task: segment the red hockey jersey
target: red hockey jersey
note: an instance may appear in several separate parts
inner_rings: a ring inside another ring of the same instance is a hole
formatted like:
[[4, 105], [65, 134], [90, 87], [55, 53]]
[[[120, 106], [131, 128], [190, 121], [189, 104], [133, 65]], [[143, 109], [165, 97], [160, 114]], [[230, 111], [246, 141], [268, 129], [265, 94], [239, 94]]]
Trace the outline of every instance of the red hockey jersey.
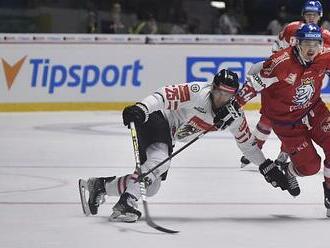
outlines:
[[[288, 24], [287, 24], [279, 34], [279, 38], [281, 46], [280, 48], [286, 48], [291, 45], [292, 45], [294, 41], [294, 37], [296, 32], [300, 27], [300, 26], [304, 24], [304, 22], [300, 21], [296, 21]], [[330, 46], [330, 32], [327, 30], [322, 29], [322, 34], [325, 47], [326, 46]]]
[[316, 56], [312, 64], [307, 67], [302, 66], [297, 60], [293, 47], [289, 47], [278, 52], [272, 55], [268, 60], [264, 62], [263, 67], [259, 73], [251, 76], [245, 86], [240, 90], [238, 98], [239, 102], [245, 102], [255, 96], [257, 92], [262, 92], [261, 104], [262, 106], [260, 112], [271, 120], [276, 122], [291, 123], [299, 122], [320, 99], [320, 93], [322, 85], [322, 81], [326, 71], [330, 69], [330, 49], [325, 49]]

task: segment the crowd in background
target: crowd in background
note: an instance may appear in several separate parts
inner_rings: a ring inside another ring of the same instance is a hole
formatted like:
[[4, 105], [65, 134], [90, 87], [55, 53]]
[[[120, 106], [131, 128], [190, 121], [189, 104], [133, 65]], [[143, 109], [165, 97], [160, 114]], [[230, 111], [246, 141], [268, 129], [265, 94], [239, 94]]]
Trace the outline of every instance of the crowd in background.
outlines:
[[[21, 33], [94, 33], [117, 34], [243, 34], [267, 34], [276, 35], [286, 23], [300, 19], [300, 11], [305, 0], [225, 0], [226, 8], [218, 9], [211, 6], [209, 0], [86, 0], [82, 1], [72, 0], [0, 0], [0, 32]], [[329, 1], [322, 1], [325, 14], [321, 22], [323, 28], [330, 29]]]

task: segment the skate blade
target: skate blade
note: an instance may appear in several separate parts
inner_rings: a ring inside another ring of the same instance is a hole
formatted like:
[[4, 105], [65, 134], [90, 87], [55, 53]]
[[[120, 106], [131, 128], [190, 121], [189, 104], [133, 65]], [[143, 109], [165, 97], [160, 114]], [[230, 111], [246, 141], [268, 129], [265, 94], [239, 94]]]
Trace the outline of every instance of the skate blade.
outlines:
[[241, 168], [244, 168], [250, 164], [247, 164], [241, 163]]
[[133, 223], [137, 221], [138, 220], [138, 216], [136, 214], [126, 213], [125, 215], [118, 212], [114, 211], [110, 217], [109, 216], [109, 221], [114, 222], [118, 222]]
[[79, 187], [80, 197], [83, 213], [87, 216], [89, 216], [91, 213], [87, 200], [86, 195], [86, 191], [88, 191], [88, 186], [87, 181], [83, 180], [84, 179], [79, 179]]
[[330, 218], [330, 209], [327, 209], [326, 216]]

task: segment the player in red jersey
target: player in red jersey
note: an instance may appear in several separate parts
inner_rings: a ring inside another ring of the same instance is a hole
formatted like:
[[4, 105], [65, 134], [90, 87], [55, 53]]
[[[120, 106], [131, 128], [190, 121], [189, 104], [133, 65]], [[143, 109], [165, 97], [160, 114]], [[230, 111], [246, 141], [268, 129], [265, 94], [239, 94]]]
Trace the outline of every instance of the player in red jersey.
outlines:
[[[294, 45], [295, 41], [295, 34], [298, 29], [305, 23], [310, 24], [308, 23], [318, 24], [318, 23], [323, 15], [323, 11], [322, 4], [318, 1], [312, 1], [308, 0], [310, 1], [306, 1], [302, 9], [301, 14], [303, 18], [303, 21], [298, 21], [292, 22], [285, 26], [279, 34], [278, 39], [274, 43], [272, 50], [273, 53], [280, 50], [288, 47]], [[255, 140], [261, 150], [265, 142], [269, 136], [272, 130], [271, 122], [267, 118], [266, 116], [261, 115], [260, 119], [255, 128], [254, 132]], [[322, 33], [324, 46], [330, 47], [330, 32], [327, 30], [322, 30]], [[287, 161], [288, 155], [282, 149], [278, 156], [276, 160], [277, 164], [281, 164]], [[261, 70], [263, 62], [253, 65], [248, 74], [258, 73]], [[241, 167], [244, 167], [251, 162], [243, 156], [241, 159]], [[262, 94], [260, 98], [263, 98]]]
[[[287, 24], [279, 34], [278, 36], [278, 40], [276, 40], [271, 51], [275, 52], [288, 47], [294, 44], [295, 40], [295, 34], [298, 29], [305, 23], [310, 24], [318, 24], [323, 15], [323, 11], [322, 4], [318, 1], [306, 1], [302, 9], [301, 14], [304, 20], [300, 21], [297, 21]], [[323, 41], [325, 46], [330, 46], [330, 32], [327, 30], [322, 30]]]
[[313, 141], [323, 149], [325, 155], [324, 166], [324, 175], [325, 181], [323, 182], [325, 203], [327, 210], [327, 216], [330, 217], [330, 113], [320, 96], [323, 79], [326, 71], [330, 69], [330, 49], [323, 47], [322, 32], [320, 28], [314, 24], [305, 24], [296, 31], [296, 44], [280, 51], [272, 55], [268, 60], [263, 63], [263, 67], [260, 72], [247, 77], [248, 79], [246, 83], [240, 91], [238, 100], [242, 99], [246, 102], [255, 96], [258, 92], [262, 92], [261, 114], [269, 120], [274, 131], [277, 136], [281, 141], [284, 152], [289, 154], [291, 162], [283, 169], [290, 183], [288, 191], [298, 195], [300, 192], [299, 186], [295, 181], [295, 176], [308, 176], [316, 174], [320, 170], [321, 164], [321, 158], [318, 154], [312, 141]]

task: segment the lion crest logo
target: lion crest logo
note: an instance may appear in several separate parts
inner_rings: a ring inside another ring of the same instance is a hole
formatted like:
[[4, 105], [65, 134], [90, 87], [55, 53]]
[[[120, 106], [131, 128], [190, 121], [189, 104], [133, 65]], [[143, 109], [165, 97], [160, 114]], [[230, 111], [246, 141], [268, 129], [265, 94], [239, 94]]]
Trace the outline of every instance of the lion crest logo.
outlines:
[[293, 98], [293, 103], [297, 105], [303, 105], [307, 103], [313, 96], [315, 92], [314, 83], [314, 79], [312, 78], [307, 78], [303, 80], [302, 79], [302, 83], [296, 90], [296, 94]]

